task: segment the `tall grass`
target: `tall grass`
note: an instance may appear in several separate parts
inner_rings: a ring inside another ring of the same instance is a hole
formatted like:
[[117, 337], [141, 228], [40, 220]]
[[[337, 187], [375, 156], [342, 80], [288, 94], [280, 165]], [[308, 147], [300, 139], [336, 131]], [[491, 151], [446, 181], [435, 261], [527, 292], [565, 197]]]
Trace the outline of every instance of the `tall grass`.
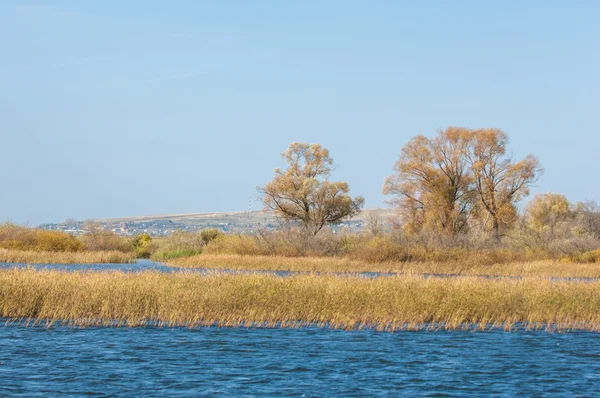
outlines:
[[170, 260], [165, 263], [172, 267], [241, 270], [286, 271], [307, 272], [320, 272], [324, 273], [337, 272], [353, 273], [358, 272], [369, 272], [415, 274], [435, 274], [501, 276], [569, 277], [584, 278], [600, 278], [600, 265], [593, 263], [566, 263], [554, 261], [535, 261], [488, 265], [456, 261], [430, 262], [411, 262], [391, 261], [374, 263], [357, 260], [346, 257], [298, 257], [235, 255], [219, 254], [215, 255], [204, 254], [196, 256]]
[[136, 261], [136, 257], [134, 253], [125, 253], [117, 251], [56, 252], [25, 251], [0, 249], [0, 262], [36, 264], [87, 264], [110, 263], [132, 263]]
[[458, 329], [475, 326], [480, 328], [495, 327], [509, 329], [519, 326], [531, 328], [600, 330], [600, 283], [553, 282], [537, 278], [518, 280], [498, 280], [469, 277], [444, 279], [409, 276], [370, 279], [357, 277], [303, 275], [284, 278], [259, 274], [211, 274], [142, 272], [144, 273], [37, 271], [30, 269], [0, 270], [0, 316], [14, 320], [59, 321], [74, 325], [145, 325], [150, 323], [166, 326], [235, 326], [298, 327], [310, 325], [347, 329], [373, 328], [379, 330], [391, 330], [434, 328]]

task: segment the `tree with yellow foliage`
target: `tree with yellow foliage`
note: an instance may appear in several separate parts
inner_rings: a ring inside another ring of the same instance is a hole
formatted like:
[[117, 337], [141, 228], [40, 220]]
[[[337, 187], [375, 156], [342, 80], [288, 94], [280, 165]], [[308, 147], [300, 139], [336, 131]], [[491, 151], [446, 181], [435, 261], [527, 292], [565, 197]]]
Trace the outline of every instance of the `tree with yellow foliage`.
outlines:
[[547, 228], [553, 230], [560, 224], [568, 221], [572, 219], [574, 215], [571, 209], [571, 205], [565, 196], [561, 194], [549, 193], [544, 194], [538, 194], [534, 196], [525, 209], [525, 214], [529, 225], [533, 228], [538, 230]]
[[509, 141], [508, 135], [501, 130], [489, 128], [474, 130], [469, 133], [469, 150], [466, 155], [474, 180], [474, 186], [479, 203], [491, 218], [493, 238], [500, 240], [500, 227], [502, 223], [506, 223], [507, 216], [513, 217], [515, 213], [515, 204], [528, 194], [531, 186], [538, 178], [542, 170], [538, 159], [532, 155], [528, 155], [523, 160], [515, 162], [506, 152], [506, 148]]
[[537, 179], [541, 171], [538, 159], [531, 155], [516, 163], [506, 152], [509, 137], [499, 129], [487, 129], [471, 130], [459, 127], [450, 127], [441, 131], [432, 139], [419, 135], [413, 138], [401, 151], [400, 157], [394, 167], [395, 173], [384, 181], [383, 193], [394, 197], [388, 202], [399, 209], [407, 232], [418, 232], [423, 229], [445, 232], [449, 237], [466, 232], [470, 223], [477, 221], [484, 226], [489, 224], [495, 239], [499, 240], [501, 227], [509, 227], [517, 218], [516, 203], [529, 193], [529, 188]]
[[384, 181], [383, 194], [394, 196], [387, 202], [399, 209], [404, 221], [404, 227], [407, 232], [417, 232], [423, 229], [442, 231], [451, 236], [466, 231], [468, 216], [474, 200], [473, 181], [467, 161], [468, 146], [470, 135], [466, 128], [451, 127], [441, 131], [432, 139], [419, 135], [413, 138], [401, 151], [400, 157], [394, 167], [395, 173]]
[[333, 182], [328, 180], [332, 170], [333, 161], [327, 149], [318, 144], [298, 143], [294, 141], [282, 155], [288, 165], [287, 170], [275, 169], [275, 176], [272, 181], [259, 189], [263, 196], [263, 202], [266, 209], [272, 210], [284, 220], [289, 221], [299, 222], [304, 229], [315, 235], [326, 225], [335, 223], [358, 214], [364, 203], [364, 199], [360, 197], [352, 198], [348, 195], [349, 187], [346, 182]]
[[551, 193], [535, 195], [525, 208], [525, 220], [527, 229], [529, 235], [537, 239], [537, 244], [547, 248], [551, 242], [557, 239], [563, 239], [570, 235], [571, 229], [574, 225], [575, 213], [571, 210], [571, 205], [564, 195]]

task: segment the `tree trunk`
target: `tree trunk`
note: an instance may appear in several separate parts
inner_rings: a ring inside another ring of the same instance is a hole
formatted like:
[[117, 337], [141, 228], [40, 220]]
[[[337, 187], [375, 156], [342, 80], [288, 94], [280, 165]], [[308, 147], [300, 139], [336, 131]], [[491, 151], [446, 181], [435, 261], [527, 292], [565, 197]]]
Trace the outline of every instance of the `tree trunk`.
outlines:
[[494, 215], [493, 218], [493, 234], [496, 241], [498, 243], [500, 242], [499, 223], [498, 217]]

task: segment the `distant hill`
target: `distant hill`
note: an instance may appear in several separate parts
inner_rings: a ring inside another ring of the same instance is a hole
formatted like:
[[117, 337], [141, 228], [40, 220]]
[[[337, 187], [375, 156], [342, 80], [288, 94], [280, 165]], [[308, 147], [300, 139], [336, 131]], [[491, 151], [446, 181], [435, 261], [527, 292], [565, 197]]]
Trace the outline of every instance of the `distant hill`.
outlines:
[[[104, 229], [112, 230], [121, 235], [132, 235], [143, 232], [156, 236], [165, 236], [176, 230], [196, 231], [205, 228], [217, 228], [227, 232], [238, 233], [246, 233], [261, 229], [278, 229], [281, 224], [272, 211], [252, 211], [200, 213], [153, 215], [100, 219], [93, 220], [101, 225]], [[394, 215], [393, 209], [370, 209], [362, 212], [357, 216], [338, 225], [333, 229], [344, 229], [354, 232], [360, 232], [366, 223], [367, 214], [376, 213], [384, 222]], [[72, 223], [44, 224], [41, 228], [56, 230], [77, 230], [81, 231], [84, 227], [84, 223], [80, 220], [76, 225]]]
[[[203, 224], [226, 223], [242, 224], [255, 223], [277, 223], [277, 219], [272, 211], [253, 210], [253, 211], [222, 212], [204, 213], [174, 214], [158, 215], [150, 215], [131, 217], [100, 219], [94, 221], [102, 223], [119, 223], [124, 222], [129, 223], [133, 222], [138, 223], [142, 222], [163, 221], [170, 220], [179, 223], [192, 225]], [[374, 212], [384, 219], [394, 215], [394, 209], [368, 209], [363, 211], [358, 215], [347, 221], [358, 221], [365, 222], [368, 212]]]

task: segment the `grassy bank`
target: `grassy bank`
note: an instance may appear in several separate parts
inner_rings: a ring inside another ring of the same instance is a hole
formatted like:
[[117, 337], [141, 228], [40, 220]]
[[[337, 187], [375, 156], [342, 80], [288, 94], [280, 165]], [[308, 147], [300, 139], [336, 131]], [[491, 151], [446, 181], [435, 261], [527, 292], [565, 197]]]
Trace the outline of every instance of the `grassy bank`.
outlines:
[[553, 261], [537, 261], [490, 265], [480, 265], [466, 264], [459, 261], [437, 262], [393, 262], [371, 263], [347, 258], [319, 257], [248, 256], [240, 255], [213, 255], [206, 254], [190, 257], [170, 260], [166, 263], [172, 267], [219, 269], [317, 272], [389, 272], [415, 274], [448, 274], [471, 275], [508, 276], [569, 277], [600, 278], [600, 263], [564, 263]]
[[220, 274], [202, 275], [190, 273], [163, 274], [152, 272], [129, 274], [118, 272], [83, 272], [37, 271], [30, 269], [0, 270], [0, 317], [23, 321], [29, 319], [59, 321], [82, 326], [109, 324], [134, 326], [155, 323], [165, 326], [268, 326], [297, 327], [312, 325], [346, 329], [370, 327], [380, 330], [417, 330], [430, 327], [457, 329], [471, 326], [511, 328], [518, 325], [535, 328], [600, 330], [600, 283], [553, 282], [536, 278], [517, 280], [490, 280], [471, 277], [446, 279], [409, 276], [371, 279], [354, 277], [304, 275], [284, 278], [257, 274]]
[[119, 251], [97, 251], [75, 252], [58, 252], [30, 251], [12, 250], [0, 249], [0, 262], [38, 264], [85, 264], [108, 263], [132, 263], [136, 261], [136, 257], [135, 253], [126, 253]]

